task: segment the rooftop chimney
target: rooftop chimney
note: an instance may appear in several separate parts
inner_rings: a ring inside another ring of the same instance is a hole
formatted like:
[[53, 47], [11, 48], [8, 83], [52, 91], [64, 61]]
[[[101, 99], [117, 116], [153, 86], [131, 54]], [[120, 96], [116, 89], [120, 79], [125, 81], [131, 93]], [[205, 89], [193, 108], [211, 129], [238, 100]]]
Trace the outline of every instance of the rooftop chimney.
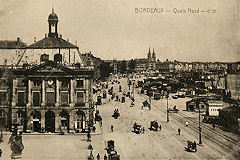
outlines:
[[34, 37], [34, 44], [36, 41], [36, 37]]
[[18, 46], [20, 42], [20, 38], [18, 37], [17, 37], [17, 44]]

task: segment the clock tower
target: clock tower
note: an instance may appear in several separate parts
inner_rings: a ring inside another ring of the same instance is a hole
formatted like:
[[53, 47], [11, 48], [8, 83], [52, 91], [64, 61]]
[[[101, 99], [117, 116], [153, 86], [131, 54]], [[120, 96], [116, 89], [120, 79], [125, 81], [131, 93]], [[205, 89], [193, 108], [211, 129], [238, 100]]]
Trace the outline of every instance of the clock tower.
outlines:
[[57, 38], [58, 36], [57, 28], [58, 22], [58, 17], [54, 12], [54, 8], [52, 8], [52, 13], [48, 16], [49, 30], [48, 36], [50, 37]]

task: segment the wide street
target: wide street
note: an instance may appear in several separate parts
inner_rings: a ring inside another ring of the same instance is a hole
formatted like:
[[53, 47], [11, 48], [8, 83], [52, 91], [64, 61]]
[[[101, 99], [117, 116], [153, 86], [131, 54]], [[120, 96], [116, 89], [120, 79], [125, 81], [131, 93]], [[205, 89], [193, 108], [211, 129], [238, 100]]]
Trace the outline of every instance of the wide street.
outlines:
[[[147, 99], [149, 100], [147, 96], [142, 94], [137, 93], [141, 90], [138, 88], [134, 88], [135, 106], [130, 108], [131, 99], [127, 98], [125, 104], [115, 100], [109, 100], [111, 95], [107, 95], [107, 99], [102, 99], [103, 104], [96, 107], [103, 119], [103, 125], [101, 129], [98, 123], [96, 124], [97, 130], [96, 134], [92, 134], [92, 142], [87, 142], [86, 134], [70, 134], [62, 135], [40, 134], [36, 135], [32, 134], [28, 135], [23, 135], [23, 141], [24, 147], [22, 159], [27, 160], [43, 160], [47, 159], [56, 160], [64, 160], [87, 159], [90, 152], [88, 149], [89, 144], [91, 143], [93, 147], [93, 154], [96, 159], [97, 152], [101, 154], [101, 160], [106, 152], [104, 149], [108, 140], [114, 140], [116, 150], [122, 160], [129, 160], [134, 159], [138, 160], [163, 159], [237, 159], [235, 153], [239, 152], [240, 147], [239, 140], [240, 140], [239, 136], [226, 132], [221, 131], [217, 126], [214, 131], [211, 126], [201, 123], [202, 131], [202, 145], [197, 145], [197, 152], [188, 152], [183, 148], [187, 146], [187, 140], [199, 142], [198, 125], [198, 113], [185, 111], [186, 102], [191, 98], [173, 99], [171, 97], [168, 99], [169, 109], [176, 105], [180, 112], [176, 113], [170, 113], [169, 118], [170, 122], [166, 123], [166, 107], [167, 101], [166, 99], [156, 100], [151, 99], [151, 111], [146, 107], [142, 108], [142, 102]], [[128, 92], [129, 87], [127, 84], [127, 78], [119, 80], [120, 84], [109, 85], [109, 87], [113, 86], [115, 94], [121, 98], [124, 91]], [[0, 144], [0, 146], [3, 152], [2, 159], [10, 159], [11, 152], [10, 148], [10, 144], [7, 144], [10, 135], [4, 135], [4, 142]], [[145, 132], [140, 134], [132, 133], [134, 121], [138, 123], [145, 128]], [[161, 131], [151, 131], [148, 129], [152, 120], [156, 120], [161, 126]], [[112, 116], [114, 109], [118, 109], [120, 113], [120, 117], [115, 120]], [[119, 85], [121, 85], [123, 92], [119, 92]], [[179, 136], [177, 128], [181, 128], [181, 133]], [[102, 92], [99, 92], [93, 96], [102, 95]], [[189, 126], [184, 125], [187, 120], [189, 124]], [[111, 125], [113, 125], [113, 132], [111, 132]], [[131, 93], [134, 87], [130, 86]]]
[[[183, 149], [187, 144], [188, 140], [199, 142], [198, 125], [198, 113], [187, 112], [185, 111], [186, 102], [190, 98], [178, 99], [169, 99], [169, 108], [172, 108], [175, 104], [179, 110], [179, 113], [170, 113], [170, 122], [166, 123], [166, 99], [156, 101], [152, 99], [152, 108], [149, 112], [148, 108], [141, 109], [142, 103], [145, 99], [149, 99], [147, 96], [138, 94], [139, 89], [135, 88], [134, 95], [136, 103], [135, 102], [135, 107], [130, 107], [130, 99], [123, 103], [114, 100], [108, 103], [98, 107], [103, 118], [103, 135], [105, 140], [113, 139], [116, 143], [116, 145], [119, 149], [119, 153], [123, 159], [229, 159], [234, 158], [234, 153], [238, 151], [240, 146], [239, 141], [239, 137], [230, 133], [221, 131], [218, 127], [213, 130], [211, 126], [201, 123], [202, 131], [202, 145], [197, 147], [197, 152], [187, 152]], [[162, 125], [162, 130], [156, 132], [148, 130], [151, 120], [155, 120]], [[141, 124], [145, 129], [145, 133], [139, 135], [132, 132], [134, 122]], [[111, 115], [116, 107], [120, 112], [120, 117], [117, 119], [112, 118]], [[120, 80], [123, 90], [128, 92], [127, 79]], [[114, 92], [121, 98], [123, 92], [118, 92], [119, 84], [114, 84]], [[110, 126], [114, 125], [114, 132], [110, 133]], [[177, 129], [181, 128], [181, 135], [178, 135]], [[185, 126], [185, 121], [189, 121], [189, 127]]]

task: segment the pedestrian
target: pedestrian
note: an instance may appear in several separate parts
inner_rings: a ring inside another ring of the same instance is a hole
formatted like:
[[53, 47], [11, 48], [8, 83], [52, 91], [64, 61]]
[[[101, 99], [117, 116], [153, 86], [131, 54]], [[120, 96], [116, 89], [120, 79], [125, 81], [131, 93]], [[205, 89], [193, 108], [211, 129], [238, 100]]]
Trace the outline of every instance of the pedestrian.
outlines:
[[88, 130], [87, 137], [87, 141], [90, 142], [91, 142], [91, 136], [89, 131]]
[[89, 158], [93, 160], [94, 158], [92, 151], [91, 150], [89, 157]]
[[188, 126], [188, 122], [186, 122], [186, 126]]
[[104, 160], [107, 160], [108, 159], [106, 153], [104, 156]]
[[111, 125], [111, 132], [113, 132], [113, 125]]
[[93, 132], [95, 132], [96, 128], [97, 127], [93, 126]]
[[213, 126], [213, 129], [215, 129], [215, 124], [211, 125]]
[[18, 138], [20, 138], [18, 139], [22, 141], [22, 131], [20, 131], [19, 134]]
[[194, 146], [196, 152], [197, 150], [197, 146], [196, 141], [194, 141]]
[[3, 134], [1, 129], [0, 141], [0, 143], [3, 142]]
[[144, 126], [142, 129], [143, 134], [145, 131]]
[[180, 135], [181, 130], [182, 129], [178, 128], [178, 134]]
[[42, 127], [41, 130], [42, 133], [44, 133], [44, 127]]
[[2, 150], [0, 148], [0, 158], [2, 154]]
[[96, 157], [98, 159], [96, 160], [100, 160], [100, 154], [98, 153]]
[[159, 129], [161, 132], [161, 128], [162, 128], [160, 124]]

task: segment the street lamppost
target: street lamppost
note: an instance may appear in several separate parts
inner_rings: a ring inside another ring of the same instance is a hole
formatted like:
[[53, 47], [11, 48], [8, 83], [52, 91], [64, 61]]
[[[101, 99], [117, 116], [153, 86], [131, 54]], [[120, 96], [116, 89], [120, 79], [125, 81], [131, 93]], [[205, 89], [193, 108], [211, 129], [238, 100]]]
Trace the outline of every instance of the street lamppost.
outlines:
[[169, 122], [169, 115], [168, 102], [169, 94], [167, 90], [167, 96], [166, 94], [167, 102], [167, 122]]
[[[133, 97], [133, 101], [135, 101], [134, 90], [135, 84], [135, 80], [133, 80], [133, 84], [132, 82], [133, 86], [133, 90], [132, 91]], [[132, 104], [135, 106], [135, 103]]]
[[151, 96], [152, 94], [150, 92], [149, 97], [149, 101], [150, 105], [149, 103], [150, 107], [149, 105], [149, 110], [151, 110]]
[[131, 82], [129, 78], [128, 77], [128, 84], [129, 90], [130, 92]]
[[199, 145], [202, 145], [201, 135], [201, 131], [202, 131], [200, 123], [201, 121], [200, 114], [200, 110], [199, 101], [197, 98], [196, 103], [196, 104], [199, 110], [199, 128], [198, 126], [199, 130]]

